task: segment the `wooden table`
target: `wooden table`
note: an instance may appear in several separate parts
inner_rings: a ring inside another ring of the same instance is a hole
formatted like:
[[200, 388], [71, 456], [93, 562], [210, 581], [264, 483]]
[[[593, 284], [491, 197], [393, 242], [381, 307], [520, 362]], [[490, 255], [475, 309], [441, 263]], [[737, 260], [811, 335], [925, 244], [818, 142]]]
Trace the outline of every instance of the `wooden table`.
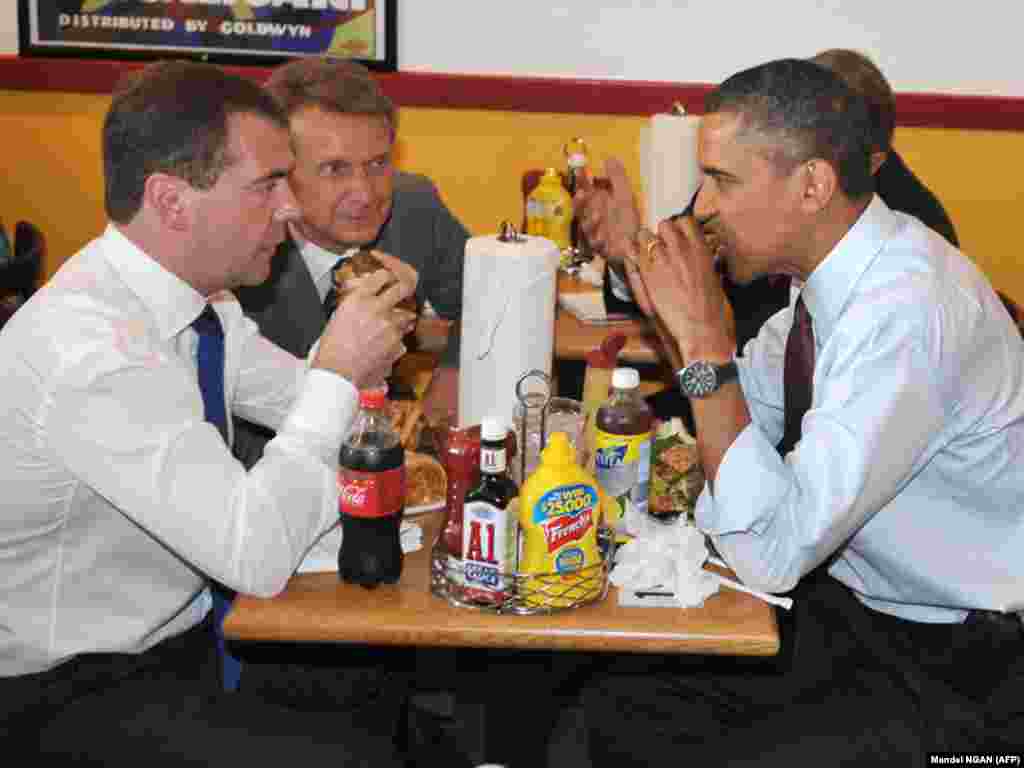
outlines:
[[[632, 363], [660, 363], [662, 359], [660, 343], [649, 321], [641, 318], [607, 325], [588, 325], [579, 320], [571, 313], [559, 306], [556, 313], [554, 340], [555, 358], [561, 360], [583, 360], [588, 352], [599, 347], [603, 339], [612, 333], [619, 332], [626, 334], [627, 343], [619, 355], [620, 361]], [[599, 290], [592, 285], [560, 271], [558, 277], [558, 293], [573, 293]]]
[[455, 607], [429, 593], [429, 549], [440, 523], [439, 511], [417, 519], [424, 527], [424, 548], [407, 556], [401, 582], [368, 590], [341, 582], [335, 573], [294, 575], [284, 592], [271, 600], [239, 595], [223, 627], [226, 637], [246, 641], [325, 642], [412, 646], [442, 646], [654, 653], [674, 653], [763, 656], [779, 652], [779, 634], [772, 607], [754, 597], [723, 588], [700, 608], [687, 609], [619, 607], [616, 587], [611, 587], [605, 601], [550, 615], [504, 616]]

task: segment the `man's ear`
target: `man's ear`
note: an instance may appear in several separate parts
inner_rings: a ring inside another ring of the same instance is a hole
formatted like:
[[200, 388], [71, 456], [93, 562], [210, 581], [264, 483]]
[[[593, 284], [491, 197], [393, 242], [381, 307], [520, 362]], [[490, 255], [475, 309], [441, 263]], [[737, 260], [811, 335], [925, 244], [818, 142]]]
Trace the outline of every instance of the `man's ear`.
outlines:
[[181, 178], [161, 173], [155, 173], [147, 177], [144, 187], [143, 207], [148, 209], [159, 218], [165, 228], [178, 231], [188, 230], [193, 189]]
[[820, 158], [816, 158], [804, 162], [801, 174], [801, 181], [803, 185], [803, 203], [808, 212], [815, 213], [827, 207], [839, 189], [837, 173], [830, 163]]

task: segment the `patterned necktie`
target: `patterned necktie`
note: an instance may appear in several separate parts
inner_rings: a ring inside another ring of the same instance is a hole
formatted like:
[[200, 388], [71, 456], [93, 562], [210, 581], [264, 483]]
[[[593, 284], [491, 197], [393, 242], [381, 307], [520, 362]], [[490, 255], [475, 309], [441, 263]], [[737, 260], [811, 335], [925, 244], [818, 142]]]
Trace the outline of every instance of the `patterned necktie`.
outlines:
[[[197, 361], [199, 384], [203, 399], [205, 420], [217, 427], [223, 439], [227, 442], [227, 419], [224, 382], [224, 337], [222, 325], [215, 311], [208, 304], [192, 325], [198, 336]], [[223, 621], [230, 608], [234, 595], [232, 591], [217, 583], [212, 583], [211, 588], [218, 654], [221, 659], [222, 682], [225, 690], [236, 690], [239, 684], [241, 669], [241, 663], [227, 653], [222, 632]]]
[[791, 451], [800, 439], [802, 419], [811, 404], [815, 349], [813, 330], [811, 319], [801, 295], [795, 304], [794, 319], [786, 344], [784, 366], [784, 435], [778, 446], [779, 453], [783, 457]]

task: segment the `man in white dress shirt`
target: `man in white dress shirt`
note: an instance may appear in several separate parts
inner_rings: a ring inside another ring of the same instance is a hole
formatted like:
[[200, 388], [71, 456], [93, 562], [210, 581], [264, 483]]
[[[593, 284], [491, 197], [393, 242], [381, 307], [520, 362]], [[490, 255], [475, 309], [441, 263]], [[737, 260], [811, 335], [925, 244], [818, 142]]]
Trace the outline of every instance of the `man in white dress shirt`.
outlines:
[[[381, 382], [404, 349], [401, 340], [413, 320], [393, 307], [416, 289], [416, 272], [392, 258], [385, 262], [399, 280], [378, 296], [389, 277], [380, 272], [338, 309], [309, 365], [263, 339], [227, 289], [262, 282], [296, 206], [287, 179], [293, 160], [285, 118], [260, 86], [207, 65], [168, 62], [152, 65], [116, 92], [103, 127], [108, 228], [71, 258], [0, 333], [0, 613], [0, 728], [8, 741], [54, 762], [112, 765], [257, 764], [298, 760], [306, 764], [401, 765], [391, 739], [393, 723], [370, 723], [346, 712], [300, 713], [272, 708], [248, 695], [221, 693], [210, 621], [209, 578], [242, 592], [266, 596], [280, 592], [312, 541], [337, 520], [336, 456], [357, 407], [357, 388]], [[195, 320], [209, 304], [224, 331], [224, 393], [228, 409], [276, 429], [263, 459], [249, 471], [233, 458], [220, 430], [206, 419], [197, 373]]]
[[[912, 217], [892, 211], [872, 192], [870, 122], [866, 103], [834, 74], [809, 61], [783, 59], [738, 73], [710, 95], [699, 132], [698, 155], [705, 178], [691, 217], [659, 225], [660, 240], [636, 238], [638, 219], [620, 163], [609, 164], [614, 192], [585, 191], [578, 200], [589, 236], [624, 259], [637, 303], [665, 322], [685, 363], [679, 387], [691, 400], [707, 484], [696, 509], [696, 521], [745, 583], [761, 590], [794, 594], [794, 631], [785, 633], [783, 653], [775, 662], [624, 660], [585, 694], [592, 757], [598, 766], [651, 765], [667, 752], [704, 765], [925, 765], [932, 752], [1019, 751], [1024, 740], [1024, 640], [1016, 614], [1024, 603], [1024, 344], [988, 281], [955, 247]], [[723, 318], [724, 296], [713, 265], [719, 259], [740, 284], [767, 274], [785, 274], [803, 283], [799, 300], [770, 319], [740, 357]], [[785, 421], [784, 360], [798, 304], [806, 305], [813, 331], [812, 396], [793, 449], [777, 449]]]

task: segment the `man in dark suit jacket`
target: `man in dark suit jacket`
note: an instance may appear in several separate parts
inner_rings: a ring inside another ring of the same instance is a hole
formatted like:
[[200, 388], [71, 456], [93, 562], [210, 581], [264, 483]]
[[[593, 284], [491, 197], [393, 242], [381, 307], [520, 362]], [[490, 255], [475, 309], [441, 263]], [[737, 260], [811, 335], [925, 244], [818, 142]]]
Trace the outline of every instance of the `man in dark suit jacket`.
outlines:
[[[432, 182], [423, 176], [398, 171], [391, 165], [397, 119], [395, 107], [366, 69], [351, 62], [314, 57], [296, 60], [276, 69], [266, 86], [287, 113], [297, 163], [289, 179], [302, 213], [275, 256], [271, 278], [262, 286], [238, 292], [244, 311], [256, 320], [265, 336], [296, 355], [305, 356], [324, 328], [328, 316], [322, 303], [332, 283], [331, 270], [355, 248], [370, 247], [392, 254], [418, 270], [417, 302], [421, 307], [427, 300], [439, 316], [456, 322], [461, 314], [463, 259], [468, 232], [444, 204]], [[455, 413], [458, 387], [459, 329], [457, 321], [424, 398], [424, 409], [428, 414]], [[248, 467], [258, 459], [270, 434], [260, 427], [236, 421], [235, 453]]]

